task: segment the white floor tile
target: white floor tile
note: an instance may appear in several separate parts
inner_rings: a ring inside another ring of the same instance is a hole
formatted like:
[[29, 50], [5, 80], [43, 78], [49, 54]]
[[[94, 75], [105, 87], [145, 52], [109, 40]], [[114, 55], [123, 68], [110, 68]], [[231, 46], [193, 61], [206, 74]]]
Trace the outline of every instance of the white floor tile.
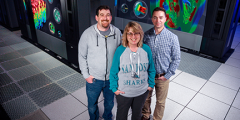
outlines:
[[155, 95], [155, 88], [154, 86], [152, 95]]
[[[240, 53], [240, 51], [234, 51], [234, 53]], [[240, 45], [240, 44], [238, 45], [239, 47]]]
[[237, 108], [240, 109], [240, 93], [238, 93], [234, 101], [232, 106]]
[[[13, 40], [16, 41], [20, 39], [21, 41], [26, 41], [21, 38], [15, 34], [11, 32], [8, 32], [4, 30], [4, 31], [1, 30], [0, 32], [5, 32], [5, 35], [0, 35], [0, 37], [3, 41], [10, 41], [10, 40]], [[11, 38], [16, 38], [16, 39], [11, 39]], [[9, 38], [10, 38], [10, 39]]]
[[54, 120], [69, 120], [73, 118], [83, 112], [87, 110], [87, 107], [85, 106], [72, 96], [71, 95], [67, 95], [66, 97], [61, 98], [61, 99], [46, 106], [41, 109], [48, 117], [49, 119]]
[[82, 87], [82, 88], [72, 93], [71, 94], [80, 101], [86, 106], [88, 105], [87, 97], [86, 92], [86, 87]]
[[33, 63], [45, 60], [49, 58], [51, 58], [53, 57], [48, 54], [42, 51], [40, 52], [25, 56], [24, 58], [28, 60], [29, 62]]
[[[87, 106], [88, 105], [88, 101], [86, 93], [86, 86], [85, 86], [80, 89], [72, 93], [72, 95], [82, 102], [83, 104]], [[99, 97], [98, 102], [101, 102], [104, 98], [102, 92], [101, 93]]]
[[[113, 117], [111, 118], [114, 120], [116, 119], [117, 106], [117, 102], [115, 96], [114, 98], [114, 106], [112, 110]], [[104, 110], [104, 101], [102, 101], [98, 103], [99, 111], [99, 116], [102, 117]], [[130, 113], [129, 112], [129, 114], [130, 114]]]
[[234, 43], [235, 42], [239, 42], [240, 40], [240, 36], [238, 36], [240, 35], [236, 36], [236, 32], [233, 38]]
[[171, 81], [177, 77], [182, 71], [180, 70], [176, 70], [175, 73], [176, 74], [170, 77], [170, 81]]
[[187, 107], [207, 117], [215, 120], [223, 120], [230, 106], [227, 105], [223, 103], [206, 96], [199, 93], [198, 93], [190, 103]]
[[215, 72], [209, 80], [210, 81], [214, 82], [215, 83], [219, 84], [223, 86], [225, 86], [234, 90], [238, 90], [240, 86], [240, 78], [232, 77], [232, 76], [216, 71], [218, 72]]
[[103, 106], [104, 102], [102, 101], [98, 103], [99, 112], [99, 116], [102, 117], [104, 110], [104, 104]]
[[8, 46], [4, 46], [6, 47], [0, 47], [0, 55], [5, 54], [11, 52], [15, 51], [14, 50]]
[[238, 46], [239, 42], [240, 41], [233, 41], [231, 47], [232, 48], [234, 49]]
[[[168, 98], [166, 102], [165, 114], [164, 115], [163, 120], [175, 120], [173, 119], [182, 120], [207, 120], [208, 118], [216, 120], [223, 120], [226, 115], [226, 120], [240, 120], [240, 93], [238, 93], [231, 107], [229, 113], [228, 111], [230, 106], [222, 102], [230, 104], [240, 86], [240, 24], [233, 40], [232, 46], [235, 50], [227, 62], [220, 67], [209, 80], [209, 81], [201, 90], [191, 101], [191, 99], [200, 89], [207, 81], [187, 73], [185, 73], [179, 70], [176, 70], [176, 74], [170, 78], [171, 81], [169, 91]], [[71, 94], [52, 103], [40, 109], [52, 120], [56, 119], [60, 120], [62, 119], [71, 120], [88, 120], [89, 118], [87, 107], [87, 103], [86, 88], [84, 87]], [[22, 43], [11, 45], [12, 49], [18, 50], [32, 45], [26, 42], [26, 41], [19, 37], [20, 31], [12, 32], [0, 26], [5, 32], [9, 32], [9, 35], [5, 36], [0, 36], [0, 42], [10, 39], [15, 38], [20, 40]], [[38, 54], [34, 54], [25, 56], [30, 62], [36, 62], [35, 59], [39, 61], [43, 60], [44, 56], [48, 56], [48, 54], [44, 52], [39, 52]], [[104, 107], [103, 106], [103, 95], [101, 94], [99, 98], [99, 104], [100, 116], [102, 115]], [[156, 98], [155, 94], [152, 98], [152, 102], [151, 106], [153, 115], [154, 110], [156, 102]], [[115, 98], [113, 111], [112, 112], [116, 114], [117, 109], [117, 103]], [[131, 108], [129, 112], [128, 120], [131, 120]], [[190, 102], [188, 106], [190, 109], [184, 107], [188, 102], [189, 100]], [[1, 30], [0, 34], [3, 33], [3, 30]], [[114, 115], [113, 119], [115, 119], [115, 115]]]
[[28, 47], [32, 47], [33, 45], [28, 42], [22, 42], [22, 43], [11, 45], [9, 46], [15, 50], [18, 50], [23, 49]]
[[240, 34], [239, 36], [240, 33], [236, 33], [236, 31], [233, 39], [233, 41], [240, 41]]
[[98, 102], [99, 102], [103, 101], [104, 97], [103, 98], [103, 93], [102, 91], [99, 97]]
[[[153, 95], [151, 98], [151, 106], [150, 104], [151, 111], [151, 115], [153, 115], [155, 109], [156, 101], [156, 95]], [[166, 101], [167, 101], [167, 100], [166, 99]]]
[[228, 65], [240, 68], [240, 60], [238, 59], [232, 58], [230, 57], [226, 62], [225, 64]]
[[[89, 120], [90, 119], [89, 115], [88, 110], [86, 111], [74, 118], [71, 120]], [[98, 120], [103, 120], [100, 116]]]
[[86, 111], [84, 112], [78, 116], [71, 120], [89, 120], [90, 118], [88, 112], [89, 111]]
[[201, 90], [200, 89], [207, 81], [203, 79], [190, 74], [185, 72], [182, 72], [181, 74], [176, 77], [173, 81], [174, 82], [178, 83], [191, 89], [197, 91]]
[[235, 49], [236, 52], [240, 52], [240, 46], [238, 45]]
[[128, 117], [128, 120], [131, 120], [132, 115], [131, 113]]
[[[112, 110], [113, 116], [114, 119], [112, 120], [115, 120], [116, 119], [117, 107], [117, 103], [115, 95], [114, 98], [114, 106]], [[130, 110], [129, 115], [131, 112]]]
[[237, 91], [222, 86], [211, 82], [207, 82], [204, 86], [200, 91], [200, 93], [201, 93], [208, 96], [223, 102], [229, 105], [231, 105], [235, 96], [237, 92]]
[[239, 36], [240, 33], [235, 32], [234, 39], [233, 37], [234, 41], [236, 41], [240, 40], [240, 34]]
[[[240, 36], [238, 36], [240, 35], [236, 36], [236, 33], [233, 39], [233, 42], [240, 42]], [[239, 32], [239, 34], [240, 34], [240, 33]]]
[[230, 110], [227, 115], [225, 120], [240, 120], [240, 110], [233, 107], [231, 107]]
[[[240, 47], [240, 43], [239, 44], [235, 47]], [[236, 52], [240, 52], [240, 51], [236, 51]], [[240, 39], [238, 40], [240, 41]]]
[[240, 71], [239, 73], [240, 69], [240, 68], [235, 67], [224, 64], [222, 64], [218, 69], [217, 71], [222, 73], [227, 74], [234, 77], [240, 78], [240, 73], [239, 75]]
[[229, 57], [232, 58], [239, 59], [240, 61], [240, 52], [233, 52], [233, 54]]
[[167, 99], [166, 101], [164, 115], [163, 116], [163, 120], [174, 120], [180, 112], [185, 107], [177, 103], [172, 101], [172, 100]]
[[180, 104], [184, 106], [186, 106], [194, 96], [197, 92], [185, 87], [173, 82], [171, 82], [169, 86], [169, 90], [167, 98], [171, 99], [171, 100], [175, 101]]
[[187, 108], [185, 108], [175, 120], [210, 120], [210, 119], [202, 115], [191, 110]]

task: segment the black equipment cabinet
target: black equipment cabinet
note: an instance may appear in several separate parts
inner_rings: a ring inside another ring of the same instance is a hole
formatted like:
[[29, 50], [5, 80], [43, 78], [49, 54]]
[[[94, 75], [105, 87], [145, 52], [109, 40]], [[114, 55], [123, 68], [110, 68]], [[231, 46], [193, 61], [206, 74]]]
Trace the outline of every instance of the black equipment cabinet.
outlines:
[[32, 43], [37, 43], [36, 32], [34, 27], [34, 23], [32, 17], [33, 19], [32, 13], [31, 0], [14, 0], [15, 4], [16, 12], [18, 20], [18, 21], [20, 28], [22, 36], [20, 36]]
[[[17, 15], [20, 16], [19, 21], [21, 28], [22, 36], [42, 49], [45, 50], [60, 59], [64, 58], [63, 61], [71, 64], [74, 68], [79, 69], [78, 56], [78, 46], [79, 40], [82, 34], [87, 28], [96, 23], [95, 16], [95, 12], [97, 7], [101, 5], [108, 5], [112, 10], [112, 14], [113, 18], [112, 23], [114, 23], [114, 18], [115, 14], [114, 9], [115, 1], [113, 0], [53, 0], [40, 0], [41, 3], [36, 2], [36, 0], [13, 0], [17, 4], [16, 9]], [[46, 17], [45, 22], [41, 22], [42, 25], [36, 26], [34, 19], [34, 11], [34, 7], [39, 6], [46, 8]], [[51, 31], [50, 24], [54, 26], [55, 32]], [[0, 2], [5, 2], [5, 0], [1, 0]], [[57, 34], [59, 30], [61, 34]]]
[[70, 62], [73, 67], [78, 68], [79, 64], [78, 63], [78, 43], [81, 35], [84, 31], [86, 29], [91, 25], [90, 16], [90, 0], [85, 1], [83, 0], [69, 0], [64, 2], [66, 2], [67, 9], [66, 7], [65, 21], [67, 21], [66, 26], [66, 43], [67, 52], [68, 62]]
[[[209, 0], [208, 2], [206, 19], [205, 24], [202, 42], [201, 44], [200, 53], [215, 57], [217, 59], [221, 62], [225, 62], [227, 57], [230, 57], [226, 55], [230, 55], [233, 51], [231, 48], [232, 43], [235, 32], [237, 26], [237, 22], [240, 14], [236, 14], [239, 13], [239, 0]], [[225, 54], [228, 53], [230, 54]]]
[[7, 28], [11, 30], [19, 30], [19, 25], [17, 20], [18, 20], [15, 8], [14, 0], [0, 0], [0, 23]]
[[115, 1], [113, 0], [67, 0], [66, 3], [67, 8], [66, 17], [65, 17], [68, 24], [66, 27], [67, 30], [65, 31], [69, 31], [66, 34], [67, 41], [66, 39], [67, 53], [68, 60], [74, 67], [78, 68], [79, 65], [78, 60], [78, 46], [79, 40], [82, 34], [87, 28], [96, 23], [95, 16], [96, 15], [95, 12], [97, 7], [101, 5], [107, 5], [111, 8], [113, 17], [112, 23], [114, 23], [114, 14], [115, 16], [114, 7]]

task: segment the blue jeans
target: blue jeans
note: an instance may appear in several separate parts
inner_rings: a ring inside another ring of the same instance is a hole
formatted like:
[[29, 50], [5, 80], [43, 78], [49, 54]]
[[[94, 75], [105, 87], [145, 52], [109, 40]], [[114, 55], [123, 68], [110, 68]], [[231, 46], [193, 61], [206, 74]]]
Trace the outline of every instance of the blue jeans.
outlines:
[[114, 105], [114, 94], [109, 88], [110, 83], [109, 80], [104, 81], [102, 80], [98, 80], [94, 78], [93, 81], [93, 83], [90, 83], [86, 82], [86, 91], [88, 99], [88, 108], [90, 119], [91, 120], [98, 120], [99, 118], [98, 100], [98, 99], [100, 95], [101, 91], [103, 91], [104, 101], [104, 112], [102, 118], [103, 116], [104, 120], [112, 120], [112, 109]]

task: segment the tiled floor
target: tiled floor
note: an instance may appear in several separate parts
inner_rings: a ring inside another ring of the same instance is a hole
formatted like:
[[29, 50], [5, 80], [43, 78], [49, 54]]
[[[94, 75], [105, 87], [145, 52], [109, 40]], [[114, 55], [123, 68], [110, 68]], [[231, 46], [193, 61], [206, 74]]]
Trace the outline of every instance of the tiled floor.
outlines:
[[[65, 65], [20, 37], [20, 31], [11, 32], [0, 25], [0, 99], [0, 103], [3, 107], [11, 119], [32, 120], [88, 120], [89, 118], [88, 114], [85, 81], [82, 75]], [[224, 64], [197, 56], [183, 52], [181, 52], [181, 63], [175, 75], [170, 78], [171, 81], [166, 105], [165, 114], [163, 120], [207, 120], [211, 119], [218, 120], [240, 120], [240, 95], [239, 91], [240, 87], [240, 26], [238, 26], [232, 46], [235, 51], [228, 60]], [[101, 94], [99, 101], [100, 117], [103, 113], [103, 98]], [[153, 95], [151, 107], [154, 110], [156, 99]], [[116, 98], [113, 110], [114, 119], [117, 107]], [[131, 120], [131, 111], [130, 109], [128, 119]]]

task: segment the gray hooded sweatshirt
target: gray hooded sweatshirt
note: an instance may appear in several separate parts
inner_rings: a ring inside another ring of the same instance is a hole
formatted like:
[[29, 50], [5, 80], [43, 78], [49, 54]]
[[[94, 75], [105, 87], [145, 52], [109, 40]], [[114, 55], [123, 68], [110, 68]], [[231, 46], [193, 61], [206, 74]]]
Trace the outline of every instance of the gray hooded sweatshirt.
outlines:
[[99, 80], [109, 80], [109, 72], [112, 64], [112, 60], [116, 49], [121, 43], [121, 31], [117, 28], [114, 26], [110, 24], [110, 29], [111, 31], [109, 35], [105, 36], [103, 36], [97, 28], [97, 24], [90, 26], [89, 28], [84, 31], [80, 39], [78, 47], [78, 57], [80, 69], [82, 74], [85, 79], [89, 77], [91, 75], [95, 78]]

